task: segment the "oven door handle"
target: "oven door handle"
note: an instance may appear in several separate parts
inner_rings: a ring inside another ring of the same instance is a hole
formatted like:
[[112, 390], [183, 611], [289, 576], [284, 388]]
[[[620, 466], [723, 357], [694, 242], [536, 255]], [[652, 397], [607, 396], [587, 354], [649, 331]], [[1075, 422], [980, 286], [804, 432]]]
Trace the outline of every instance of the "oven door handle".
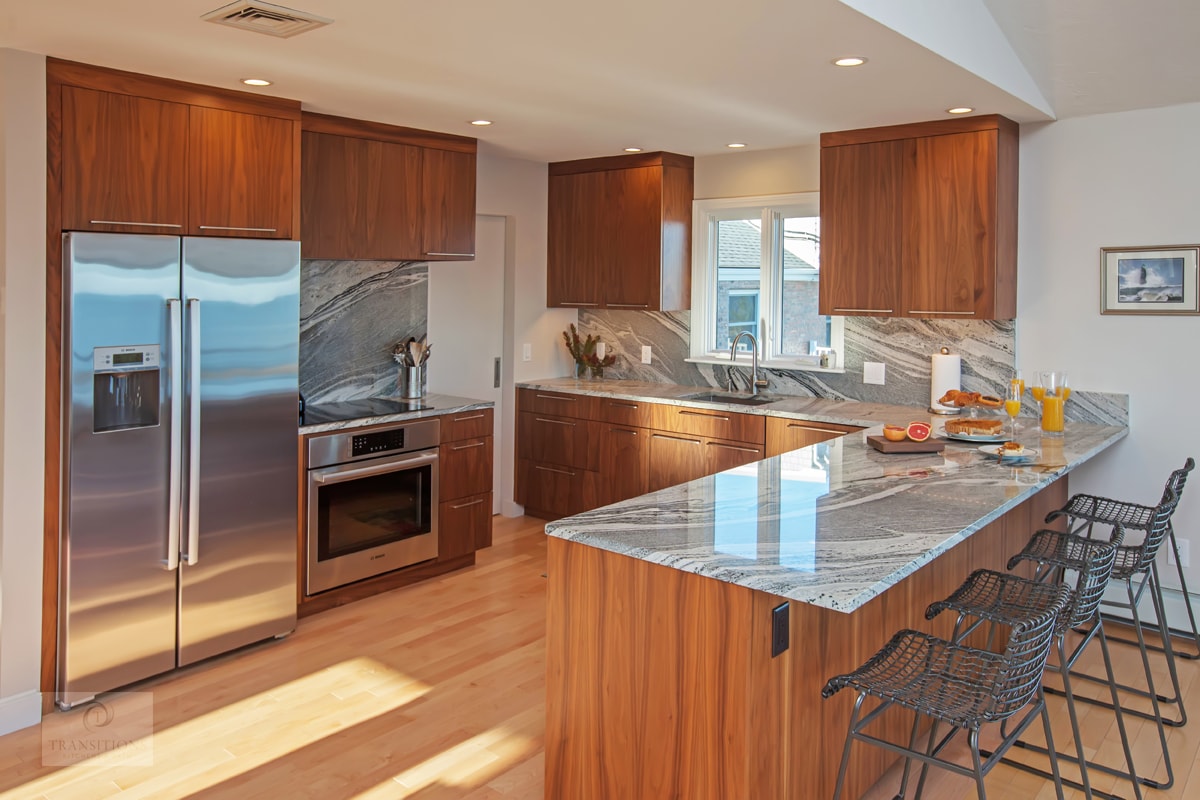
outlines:
[[420, 465], [432, 463], [438, 460], [437, 451], [398, 461], [389, 461], [388, 463], [335, 473], [324, 473], [316, 472], [311, 475], [311, 479], [316, 483], [326, 485], [339, 483], [351, 480], [394, 472]]

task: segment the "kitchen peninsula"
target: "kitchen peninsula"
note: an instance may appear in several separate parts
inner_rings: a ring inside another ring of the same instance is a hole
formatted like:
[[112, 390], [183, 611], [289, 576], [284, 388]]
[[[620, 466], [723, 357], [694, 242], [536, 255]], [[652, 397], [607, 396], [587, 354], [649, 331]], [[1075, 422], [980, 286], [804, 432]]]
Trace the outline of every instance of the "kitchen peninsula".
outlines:
[[[848, 696], [822, 701], [819, 689], [830, 676], [856, 667], [903, 627], [945, 634], [950, 620], [924, 621], [926, 605], [951, 593], [974, 568], [1001, 569], [1046, 515], [1067, 499], [1067, 473], [1126, 436], [1126, 427], [1073, 423], [1062, 440], [1040, 438], [1036, 423], [1026, 421], [1019, 439], [1042, 452], [1027, 465], [1010, 466], [985, 457], [972, 444], [949, 442], [943, 454], [883, 455], [867, 445], [865, 431], [778, 455], [548, 524], [546, 796], [577, 797], [830, 797], [852, 701]], [[874, 748], [854, 748], [846, 796], [858, 796], [885, 771], [892, 758]], [[796, 398], [779, 401], [769, 413], [804, 418], [791, 404], [821, 404], [823, 421], [862, 424], [887, 407], [838, 413], [837, 403]], [[896, 715], [886, 735], [903, 740], [912, 719]]]

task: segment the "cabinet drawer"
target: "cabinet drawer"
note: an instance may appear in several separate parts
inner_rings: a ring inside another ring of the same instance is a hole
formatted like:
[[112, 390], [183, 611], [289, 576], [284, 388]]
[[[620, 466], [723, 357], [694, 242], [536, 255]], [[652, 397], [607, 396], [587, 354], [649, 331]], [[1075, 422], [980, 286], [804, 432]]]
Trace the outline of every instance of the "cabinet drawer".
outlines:
[[542, 462], [585, 469], [595, 469], [598, 458], [595, 446], [597, 442], [595, 423], [587, 420], [553, 416], [538, 413], [522, 412], [519, 419], [518, 453], [520, 457]]
[[492, 487], [493, 467], [492, 436], [483, 436], [440, 445], [439, 460], [440, 475], [439, 492], [441, 500], [458, 498], [490, 491]]
[[704, 440], [706, 473], [712, 474], [753, 462], [761, 460], [765, 457], [765, 446], [736, 442], [723, 442], [712, 440]]
[[649, 427], [653, 424], [652, 420], [654, 404], [646, 402], [613, 398], [599, 398], [599, 404], [597, 419], [605, 423], [636, 427]]
[[768, 455], [776, 455], [842, 436], [848, 433], [860, 431], [861, 427], [831, 423], [796, 420], [774, 417], [768, 417], [766, 426]]
[[765, 442], [765, 417], [718, 410], [689, 408], [677, 406], [655, 404], [653, 408], [653, 428], [670, 432], [760, 444]]
[[493, 410], [489, 408], [466, 411], [455, 414], [441, 416], [441, 442], [449, 442], [483, 436], [490, 436], [493, 432]]
[[600, 423], [598, 503], [604, 505], [645, 494], [648, 490], [649, 429], [635, 427]]
[[552, 392], [530, 389], [521, 389], [518, 398], [518, 407], [520, 411], [549, 415], [572, 417], [580, 419], [594, 419], [597, 398], [592, 396]]
[[546, 519], [554, 519], [579, 513], [597, 506], [597, 472], [537, 462], [523, 458], [518, 461], [520, 485], [522, 489], [519, 500], [525, 507], [526, 514]]
[[445, 560], [468, 554], [478, 549], [490, 546], [492, 538], [492, 496], [490, 491], [482, 494], [441, 502], [439, 506], [439, 560]]
[[649, 465], [648, 488], [652, 491], [683, 483], [704, 476], [707, 472], [704, 442], [702, 437], [681, 436], [657, 432], [650, 433], [648, 461]]

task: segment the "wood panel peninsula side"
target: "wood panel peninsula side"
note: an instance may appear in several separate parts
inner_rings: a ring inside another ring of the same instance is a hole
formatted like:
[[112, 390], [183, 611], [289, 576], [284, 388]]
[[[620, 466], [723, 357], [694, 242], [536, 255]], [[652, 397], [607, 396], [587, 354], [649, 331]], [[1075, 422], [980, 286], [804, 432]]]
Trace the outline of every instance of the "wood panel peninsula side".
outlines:
[[[848, 692], [823, 701], [819, 692], [828, 678], [860, 665], [902, 627], [948, 635], [949, 618], [926, 622], [925, 606], [950, 594], [976, 568], [1001, 569], [1051, 511], [1067, 500], [1067, 473], [1127, 435], [1126, 427], [1074, 424], [1066, 437], [1029, 466], [1009, 467], [984, 458], [971, 446], [951, 442], [943, 454], [886, 457], [866, 445], [867, 431], [816, 444], [548, 524], [546, 796], [594, 798], [819, 798], [831, 796], [853, 699]], [[878, 780], [895, 758], [878, 748], [854, 747], [845, 795], [856, 798]], [[772, 655], [772, 622], [787, 613], [788, 648]], [[885, 735], [904, 742], [912, 717], [897, 710]]]

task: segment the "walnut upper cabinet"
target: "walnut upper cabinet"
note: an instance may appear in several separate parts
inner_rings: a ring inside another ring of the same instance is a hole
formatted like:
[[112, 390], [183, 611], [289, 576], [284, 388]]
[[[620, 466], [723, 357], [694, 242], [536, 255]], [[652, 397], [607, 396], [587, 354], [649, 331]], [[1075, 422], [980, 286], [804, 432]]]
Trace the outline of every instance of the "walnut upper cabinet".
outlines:
[[1010, 319], [1016, 316], [1016, 277], [1018, 126], [998, 114], [960, 119], [822, 134], [821, 167], [822, 273], [820, 285], [820, 314], [987, 319]]
[[661, 152], [553, 163], [549, 165], [548, 192], [548, 264], [547, 305], [551, 307], [620, 309], [627, 310], [682, 310], [690, 307], [691, 243], [691, 207], [693, 196], [693, 158]]
[[294, 238], [299, 224], [299, 103], [57, 60], [47, 59], [48, 118], [57, 176], [61, 230], [72, 230], [275, 238]]
[[307, 259], [469, 260], [474, 258], [476, 187], [476, 139], [305, 112], [302, 117], [302, 252]]

